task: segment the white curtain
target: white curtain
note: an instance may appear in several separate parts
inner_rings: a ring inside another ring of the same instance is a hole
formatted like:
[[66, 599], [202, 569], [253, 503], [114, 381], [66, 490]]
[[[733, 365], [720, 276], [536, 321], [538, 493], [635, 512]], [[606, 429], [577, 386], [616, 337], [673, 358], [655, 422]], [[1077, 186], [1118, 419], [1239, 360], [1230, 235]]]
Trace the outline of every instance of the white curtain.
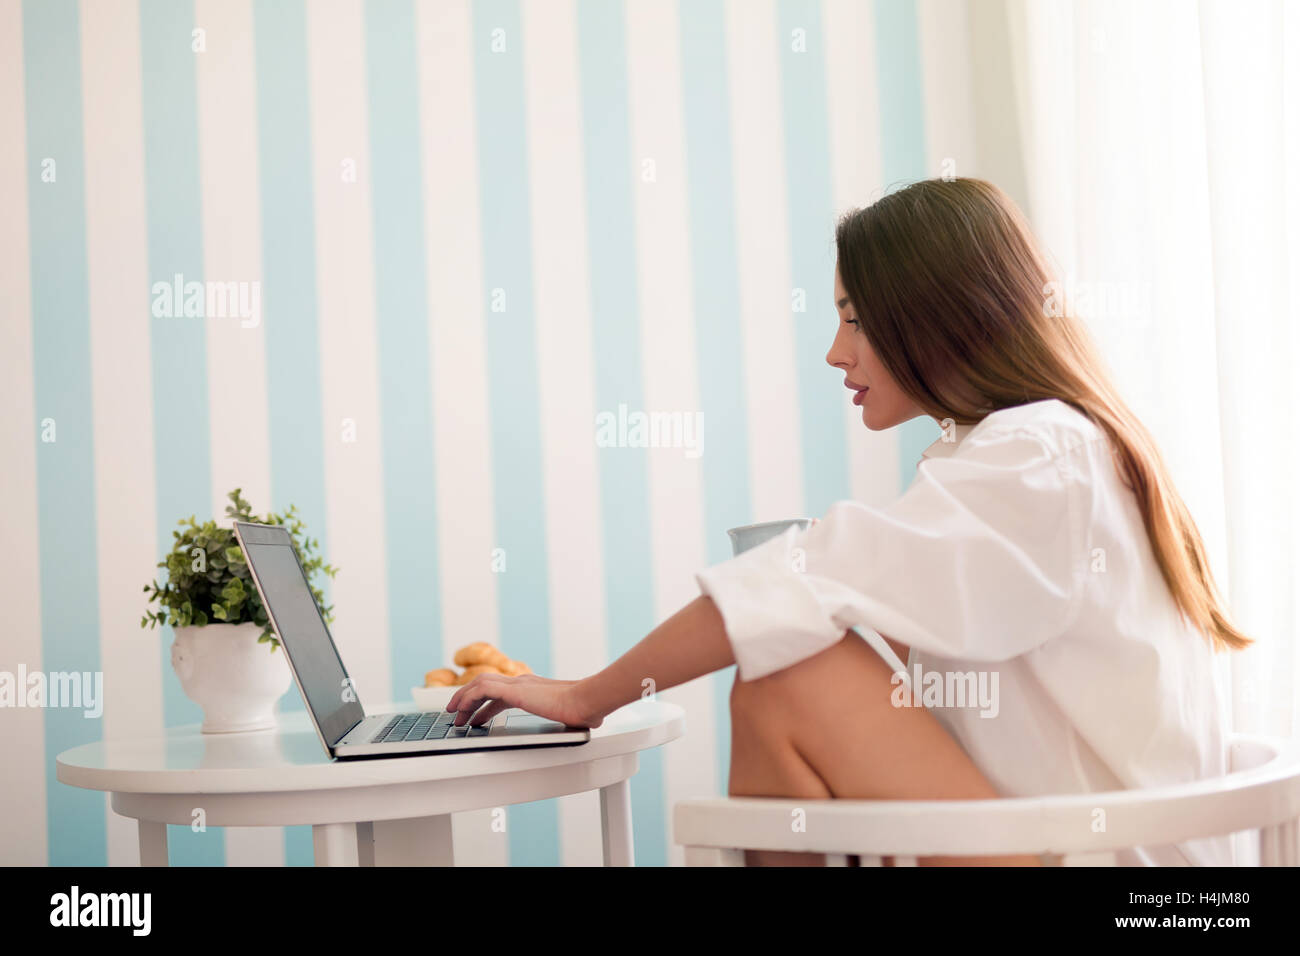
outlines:
[[1029, 216], [1061, 270], [1129, 400], [1157, 439], [1211, 552], [1216, 575], [1238, 624], [1258, 642], [1249, 651], [1220, 654], [1226, 686], [1231, 687], [1234, 730], [1290, 736], [1300, 731], [1300, 504], [1300, 196], [1300, 3], [1281, 0], [1109, 0], [1008, 0], [1018, 102], [1028, 186]]

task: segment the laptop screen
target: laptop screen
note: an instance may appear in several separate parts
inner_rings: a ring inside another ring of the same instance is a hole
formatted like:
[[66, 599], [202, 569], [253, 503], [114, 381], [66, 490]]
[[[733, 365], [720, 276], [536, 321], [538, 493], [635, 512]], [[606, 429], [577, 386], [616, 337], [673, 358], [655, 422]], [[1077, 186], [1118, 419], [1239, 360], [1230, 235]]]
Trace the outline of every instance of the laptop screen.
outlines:
[[339, 655], [315, 601], [286, 529], [238, 523], [244, 553], [260, 584], [267, 610], [321, 734], [331, 748], [364, 717], [364, 709], [357, 699]]

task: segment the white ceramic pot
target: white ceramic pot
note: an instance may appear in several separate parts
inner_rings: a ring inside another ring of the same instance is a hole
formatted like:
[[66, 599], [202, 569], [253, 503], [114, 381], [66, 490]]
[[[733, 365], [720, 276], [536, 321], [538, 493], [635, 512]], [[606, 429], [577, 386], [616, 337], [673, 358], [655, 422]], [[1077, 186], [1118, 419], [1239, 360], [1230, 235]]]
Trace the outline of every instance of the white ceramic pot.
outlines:
[[172, 664], [187, 696], [202, 708], [205, 717], [201, 729], [203, 733], [227, 733], [269, 729], [276, 726], [274, 705], [290, 686], [292, 678], [282, 646], [273, 652], [269, 645], [258, 641], [263, 627], [253, 623], [217, 624], [174, 628], [175, 639], [171, 651]]

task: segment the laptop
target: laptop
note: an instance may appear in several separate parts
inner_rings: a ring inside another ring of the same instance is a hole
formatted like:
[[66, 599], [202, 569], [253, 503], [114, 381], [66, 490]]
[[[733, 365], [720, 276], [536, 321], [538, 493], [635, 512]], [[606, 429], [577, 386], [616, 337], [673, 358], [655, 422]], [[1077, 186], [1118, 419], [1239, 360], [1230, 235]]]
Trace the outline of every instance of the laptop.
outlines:
[[503, 711], [482, 727], [451, 726], [457, 714], [449, 712], [366, 714], [313, 596], [289, 532], [282, 526], [237, 522], [233, 527], [255, 584], [321, 742], [332, 758], [344, 759], [434, 754], [480, 750], [581, 744], [590, 740], [590, 731], [533, 715], [516, 708]]

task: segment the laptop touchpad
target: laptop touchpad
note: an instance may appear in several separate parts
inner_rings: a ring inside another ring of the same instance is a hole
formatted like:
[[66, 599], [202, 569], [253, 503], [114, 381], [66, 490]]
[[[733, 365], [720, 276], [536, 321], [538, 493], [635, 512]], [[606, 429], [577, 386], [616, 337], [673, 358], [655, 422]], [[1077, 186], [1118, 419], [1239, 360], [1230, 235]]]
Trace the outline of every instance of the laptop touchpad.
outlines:
[[512, 734], [561, 732], [565, 729], [565, 725], [559, 722], [528, 714], [509, 715], [507, 722], [506, 732]]

